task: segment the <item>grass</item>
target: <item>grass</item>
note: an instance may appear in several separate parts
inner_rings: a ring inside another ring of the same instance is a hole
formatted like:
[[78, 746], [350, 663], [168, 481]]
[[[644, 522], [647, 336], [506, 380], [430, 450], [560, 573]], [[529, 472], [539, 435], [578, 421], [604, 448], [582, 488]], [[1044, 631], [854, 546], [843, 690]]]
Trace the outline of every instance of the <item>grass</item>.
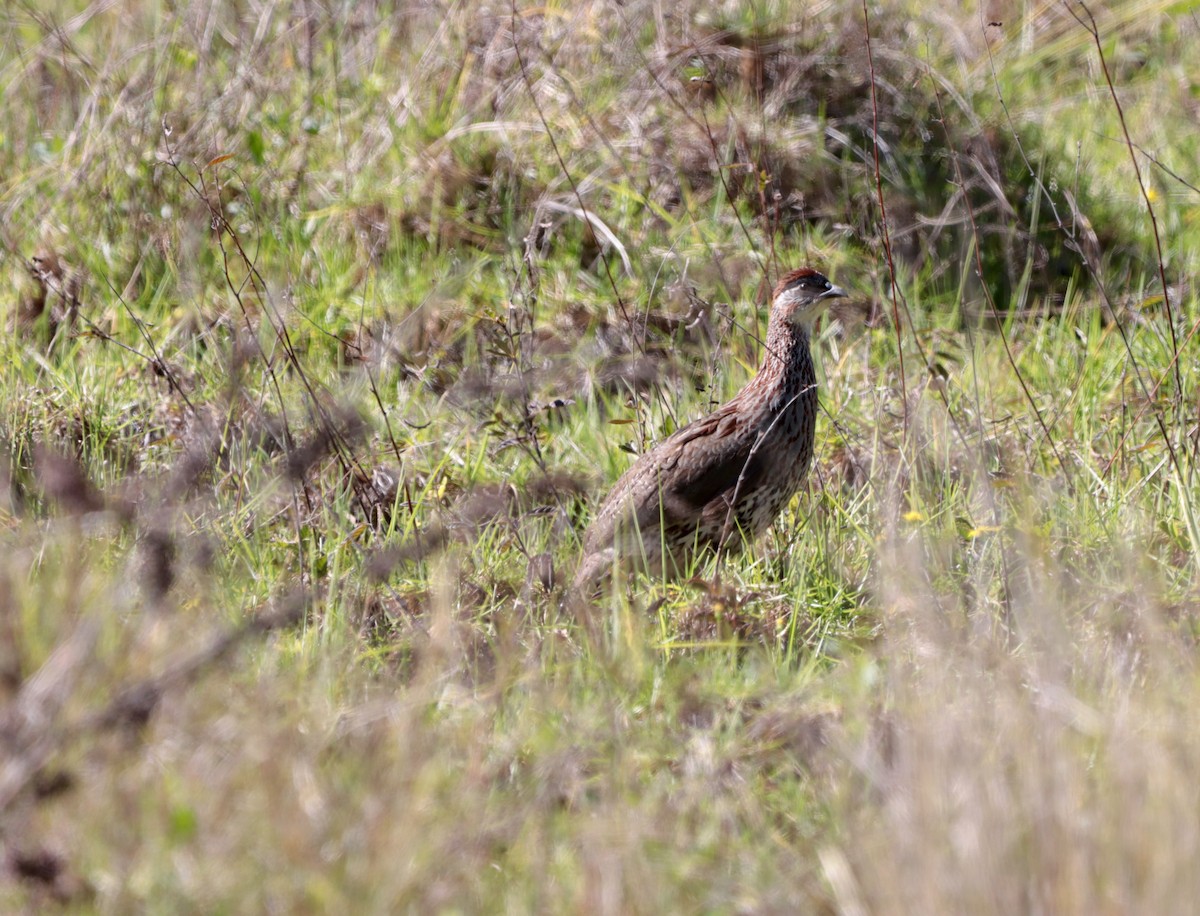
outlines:
[[[1196, 488], [1197, 264], [1195, 10], [1180, 2], [996, 6], [997, 25], [896, 0], [873, 5], [558, 5], [522, 8], [147, 3], [111, 7], [28, 3], [0, 13], [0, 250], [10, 279], [0, 363], [0, 538], [0, 909], [70, 911], [1179, 912], [1196, 899], [1200, 528]], [[807, 262], [855, 294], [819, 331], [822, 413], [811, 483], [755, 548], [732, 560], [701, 559], [688, 583], [633, 582], [579, 616], [564, 599], [590, 509], [636, 453], [740, 389], [758, 362], [769, 279]]]

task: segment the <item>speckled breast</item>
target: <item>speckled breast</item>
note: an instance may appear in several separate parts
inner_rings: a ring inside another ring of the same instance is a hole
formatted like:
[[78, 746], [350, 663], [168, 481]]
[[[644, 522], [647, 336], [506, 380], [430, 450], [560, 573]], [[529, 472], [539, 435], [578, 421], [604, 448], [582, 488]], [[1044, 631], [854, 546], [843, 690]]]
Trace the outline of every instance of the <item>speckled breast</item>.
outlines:
[[806, 478], [812, 456], [817, 405], [816, 387], [810, 382], [793, 400], [778, 413], [772, 426], [765, 434], [759, 448], [771, 456], [768, 463], [769, 469], [762, 483], [753, 493], [745, 494], [745, 503], [739, 498], [738, 516], [740, 528], [749, 536], [756, 537], [772, 524], [801, 486]]

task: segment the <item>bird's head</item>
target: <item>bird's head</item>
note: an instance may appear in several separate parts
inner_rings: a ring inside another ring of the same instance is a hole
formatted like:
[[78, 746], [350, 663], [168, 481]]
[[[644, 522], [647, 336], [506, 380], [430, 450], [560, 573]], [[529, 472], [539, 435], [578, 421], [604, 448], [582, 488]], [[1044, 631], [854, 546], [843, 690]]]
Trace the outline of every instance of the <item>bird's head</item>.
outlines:
[[784, 274], [773, 292], [772, 317], [778, 316], [788, 323], [810, 329], [814, 320], [832, 299], [847, 296], [846, 292], [833, 284], [821, 274], [809, 268], [800, 268]]

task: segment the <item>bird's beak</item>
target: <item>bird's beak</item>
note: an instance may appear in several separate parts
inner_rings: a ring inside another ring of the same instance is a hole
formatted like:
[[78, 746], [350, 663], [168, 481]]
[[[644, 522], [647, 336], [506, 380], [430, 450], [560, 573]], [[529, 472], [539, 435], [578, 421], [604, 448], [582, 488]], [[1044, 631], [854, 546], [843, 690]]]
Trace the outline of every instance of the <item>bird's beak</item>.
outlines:
[[824, 300], [836, 298], [845, 298], [849, 296], [843, 289], [835, 285], [834, 285], [817, 297], [818, 300]]

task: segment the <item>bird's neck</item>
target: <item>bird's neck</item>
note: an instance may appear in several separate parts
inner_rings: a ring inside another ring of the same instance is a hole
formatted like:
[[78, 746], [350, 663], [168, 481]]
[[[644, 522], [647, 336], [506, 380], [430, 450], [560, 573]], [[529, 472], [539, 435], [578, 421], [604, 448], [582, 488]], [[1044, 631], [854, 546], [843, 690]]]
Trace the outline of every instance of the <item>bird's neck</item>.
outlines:
[[813, 374], [807, 331], [801, 326], [782, 320], [772, 320], [769, 324], [764, 356], [755, 378], [756, 383], [766, 385], [784, 384], [788, 376], [799, 373]]

